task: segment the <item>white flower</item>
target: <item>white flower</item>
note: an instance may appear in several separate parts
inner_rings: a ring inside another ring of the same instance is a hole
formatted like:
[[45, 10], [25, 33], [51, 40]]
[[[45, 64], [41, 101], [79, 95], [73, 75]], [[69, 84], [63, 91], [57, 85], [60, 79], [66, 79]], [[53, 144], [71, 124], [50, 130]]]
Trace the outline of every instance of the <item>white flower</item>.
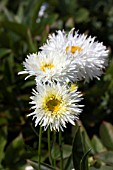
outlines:
[[34, 170], [34, 168], [33, 167], [28, 165], [28, 166], [25, 167], [25, 170]]
[[33, 96], [31, 97], [32, 101], [30, 103], [34, 105], [31, 108], [35, 110], [27, 116], [32, 116], [33, 114], [33, 119], [35, 119], [35, 126], [40, 125], [46, 130], [49, 126], [51, 131], [54, 130], [59, 131], [60, 128], [63, 132], [63, 128], [66, 128], [66, 123], [70, 123], [73, 125], [75, 125], [75, 121], [78, 120], [78, 116], [81, 112], [82, 111], [81, 107], [84, 105], [77, 104], [81, 101], [82, 97], [81, 99], [82, 94], [79, 92], [77, 92], [77, 87], [76, 89], [72, 91], [64, 85], [61, 86], [59, 83], [55, 84], [56, 83], [50, 83], [52, 84], [44, 85], [38, 85], [37, 87], [37, 91], [33, 90]]
[[41, 52], [37, 54], [36, 53], [30, 54], [25, 60], [25, 62], [23, 62], [25, 69], [24, 71], [19, 72], [19, 74], [30, 74], [25, 78], [27, 78], [34, 75], [36, 78], [37, 83], [51, 81], [56, 81], [63, 82], [70, 81], [74, 79], [75, 79], [75, 71], [73, 71], [74, 69], [74, 63], [72, 59], [70, 59], [63, 54], [65, 53], [57, 52], [50, 52], [47, 54]]
[[56, 36], [55, 33], [49, 35], [48, 40], [47, 38], [47, 43], [45, 44], [41, 47], [39, 48], [46, 52], [55, 51], [64, 51], [65, 52], [67, 40], [67, 36], [65, 32], [60, 30], [59, 31], [58, 29], [57, 34]]
[[73, 58], [74, 63], [75, 61], [75, 67], [76, 73], [75, 82], [76, 80], [77, 82], [76, 77], [78, 77], [78, 80], [83, 80], [83, 79], [88, 82], [89, 80], [95, 78], [93, 77], [98, 78], [102, 75], [103, 71], [103, 70], [107, 65], [108, 51], [105, 46], [101, 43], [97, 41], [95, 41], [95, 37], [92, 38], [91, 36], [87, 37], [87, 35], [83, 34], [78, 34], [78, 32], [74, 32], [76, 33], [74, 34], [73, 28], [69, 33], [70, 34], [67, 34], [63, 31], [57, 31], [57, 35], [54, 34], [50, 35], [45, 45], [40, 48], [47, 53], [48, 53], [51, 51], [59, 51], [65, 53], [65, 56], [68, 56], [69, 58]]
[[[99, 79], [99, 77], [103, 74], [103, 70], [107, 65], [108, 54], [108, 50], [106, 48], [103, 44], [96, 41], [95, 43], [94, 39], [95, 41], [95, 36], [94, 38], [88, 37], [83, 34], [84, 35], [79, 35], [75, 38], [75, 42], [79, 42], [75, 44], [77, 45], [75, 46], [74, 46], [73, 42], [71, 47], [69, 44], [69, 48], [71, 52], [75, 62], [75, 66], [76, 74], [78, 78], [78, 80], [83, 80], [83, 79], [87, 82], [89, 82], [89, 80], [95, 78]], [[79, 49], [78, 50], [74, 52], [75, 51], [71, 49], [73, 48], [74, 49], [75, 47]]]

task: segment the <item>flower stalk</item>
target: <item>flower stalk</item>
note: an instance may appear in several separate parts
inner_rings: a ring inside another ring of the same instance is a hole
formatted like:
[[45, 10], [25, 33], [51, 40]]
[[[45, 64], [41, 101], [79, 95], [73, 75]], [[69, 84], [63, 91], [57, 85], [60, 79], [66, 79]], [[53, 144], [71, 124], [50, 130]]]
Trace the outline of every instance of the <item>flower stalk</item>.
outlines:
[[40, 166], [41, 158], [41, 146], [42, 132], [42, 126], [40, 126], [39, 133], [39, 138], [38, 151], [38, 170], [41, 170]]
[[50, 132], [50, 128], [48, 128], [48, 145], [49, 157], [50, 164], [52, 165], [52, 161], [51, 150], [51, 145]]
[[55, 149], [56, 139], [56, 131], [54, 131], [53, 137], [53, 141], [54, 153], [53, 165], [56, 169], [56, 157], [55, 159], [56, 153]]
[[62, 138], [62, 133], [60, 129], [59, 134], [59, 141], [60, 155], [60, 170], [63, 170], [63, 151]]

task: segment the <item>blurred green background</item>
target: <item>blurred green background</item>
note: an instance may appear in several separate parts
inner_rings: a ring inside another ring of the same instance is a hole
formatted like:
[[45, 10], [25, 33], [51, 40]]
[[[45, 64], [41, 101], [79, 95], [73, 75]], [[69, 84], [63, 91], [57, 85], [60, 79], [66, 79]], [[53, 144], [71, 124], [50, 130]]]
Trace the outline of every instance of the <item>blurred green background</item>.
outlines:
[[[82, 123], [81, 127], [77, 132], [75, 127], [68, 125], [63, 134], [64, 151], [63, 154], [65, 170], [69, 170], [74, 167], [77, 170], [82, 170], [79, 165], [83, 152], [82, 148], [83, 144], [80, 135], [83, 134], [87, 150], [92, 148], [88, 160], [89, 170], [113, 170], [113, 93], [113, 18], [113, 0], [61, 0], [50, 0], [46, 1], [42, 0], [1, 0], [0, 3], [0, 170], [25, 170], [27, 165], [31, 165], [35, 168], [36, 167], [38, 143], [38, 135], [39, 127], [34, 128], [34, 122], [30, 120], [32, 119], [25, 116], [30, 113], [29, 96], [30, 98], [32, 88], [35, 88], [35, 82], [33, 78], [30, 78], [24, 82], [25, 75], [18, 76], [18, 72], [23, 70], [22, 63], [28, 53], [37, 52], [42, 44], [46, 41], [48, 34], [54, 32], [59, 29], [64, 30], [68, 32], [73, 27], [81, 33], [86, 33], [92, 36], [97, 36], [96, 40], [101, 41], [110, 49], [109, 59], [109, 64], [104, 74], [99, 81], [95, 79], [88, 84], [81, 82], [79, 84], [79, 90], [83, 91], [84, 97], [83, 105], [85, 104], [84, 110], [80, 116], [80, 119]], [[47, 139], [47, 133], [43, 131], [42, 148], [42, 170], [51, 170], [52, 168], [48, 166], [49, 162], [48, 158]], [[59, 152], [52, 156], [56, 158], [58, 167], [59, 167]], [[52, 152], [58, 148], [57, 144], [52, 147]], [[87, 170], [84, 167], [83, 170]]]

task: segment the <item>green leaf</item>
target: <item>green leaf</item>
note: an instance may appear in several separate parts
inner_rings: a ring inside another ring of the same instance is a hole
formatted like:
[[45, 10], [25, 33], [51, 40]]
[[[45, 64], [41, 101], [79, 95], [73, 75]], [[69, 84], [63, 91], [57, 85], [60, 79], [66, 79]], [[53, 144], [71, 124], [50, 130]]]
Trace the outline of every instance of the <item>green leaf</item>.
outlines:
[[7, 21], [4, 21], [0, 22], [0, 26], [10, 30], [11, 31], [16, 34], [23, 38], [25, 41], [27, 38], [27, 27], [25, 25], [18, 23], [14, 22], [10, 22], [6, 20]]
[[53, 144], [51, 152], [51, 155], [53, 159], [59, 159], [60, 155], [60, 150], [58, 144]]
[[[56, 169], [47, 164], [43, 163], [42, 162], [40, 166], [41, 170], [54, 170]], [[34, 169], [38, 169], [38, 163], [31, 160], [27, 160], [28, 164], [32, 166]]]
[[83, 151], [87, 152], [90, 148], [91, 150], [90, 151], [93, 155], [94, 153], [94, 152], [91, 141], [85, 129], [81, 123], [81, 130], [83, 137], [84, 142], [83, 140], [84, 145], [84, 149], [86, 149]]
[[[45, 34], [49, 34], [48, 33], [45, 29], [45, 28], [47, 25], [51, 25], [55, 22], [58, 17], [58, 15], [56, 14], [51, 15], [53, 16], [49, 16], [46, 18], [42, 18], [39, 23], [36, 23], [34, 27], [32, 29], [32, 33], [33, 35], [37, 35], [38, 34], [39, 35], [43, 33]], [[41, 42], [43, 43], [42, 40]]]
[[10, 90], [11, 93], [13, 86], [12, 88], [11, 84], [14, 82], [14, 55], [11, 53], [7, 58], [7, 60], [5, 60], [4, 65], [4, 74], [5, 72], [4, 76], [5, 84], [7, 82], [9, 84], [11, 85], [10, 86], [7, 86], [8, 91], [10, 88], [11, 92]]
[[[72, 151], [73, 159], [74, 168], [78, 170], [80, 170], [80, 163], [83, 158], [83, 157], [89, 150], [90, 148], [90, 153], [93, 154], [94, 154], [94, 150], [92, 148], [91, 142], [85, 129], [80, 121], [79, 122], [80, 127], [76, 126], [75, 129], [76, 127], [75, 131], [75, 135], [73, 143]], [[87, 163], [88, 165], [88, 160]]]
[[43, 2], [45, 1], [43, 0], [38, 1], [38, 2], [37, 4], [37, 0], [35, 0], [34, 7], [35, 8], [31, 9], [32, 15], [32, 25], [31, 25], [33, 29], [34, 25], [35, 23], [36, 25], [36, 20], [38, 16], [39, 15], [37, 15]]
[[[60, 149], [58, 144], [55, 144], [52, 148], [51, 154], [53, 158], [54, 159], [55, 159], [59, 160], [60, 156]], [[69, 157], [71, 155], [72, 151], [72, 146], [64, 144], [63, 145], [63, 159], [65, 159]]]
[[36, 44], [33, 42], [32, 33], [31, 35], [31, 30], [29, 28], [27, 31], [28, 38], [29, 50], [31, 52], [36, 52], [37, 50]]
[[92, 139], [92, 145], [95, 152], [96, 153], [102, 152], [107, 150], [106, 149], [99, 138], [95, 135], [94, 135]]
[[32, 30], [36, 22], [36, 20], [38, 17], [38, 13], [42, 4], [44, 1], [45, 0], [36, 1], [38, 0], [31, 1], [33, 0], [29, 0], [25, 10], [24, 16], [25, 14], [25, 21], [24, 21], [29, 27], [30, 25], [30, 27]]
[[70, 158], [69, 156], [67, 160], [64, 160], [64, 168], [65, 170], [69, 170], [73, 168], [73, 163], [72, 156], [70, 156]]
[[0, 165], [1, 163], [1, 162], [4, 157], [4, 149], [7, 142], [7, 127], [3, 125], [2, 127], [3, 122], [6, 123], [6, 119], [0, 118], [0, 127], [1, 125], [0, 130]]
[[109, 165], [113, 166], [113, 151], [105, 151], [107, 152], [103, 152], [95, 155], [94, 157], [97, 159], [98, 159], [102, 161], [108, 165]]
[[24, 2], [21, 2], [18, 9], [17, 14], [15, 17], [18, 22], [21, 23], [22, 23], [24, 16], [24, 4], [25, 6]]
[[108, 149], [113, 150], [113, 128], [112, 124], [109, 123], [104, 121], [101, 125], [100, 128], [100, 133], [101, 139], [103, 143]]
[[7, 20], [10, 21], [14, 21], [14, 15], [10, 10], [9, 12], [8, 8], [4, 7], [4, 14]]
[[13, 84], [14, 80], [14, 55], [11, 53], [8, 58], [7, 60], [8, 64], [7, 62], [9, 71], [10, 79], [9, 77], [11, 83], [12, 82]]
[[87, 21], [88, 20], [89, 12], [86, 8], [80, 8], [75, 14], [75, 22], [79, 23], [85, 21]]
[[89, 170], [113, 170], [113, 167], [107, 166], [101, 166], [100, 168], [90, 167]]
[[22, 85], [21, 89], [22, 88], [23, 89], [34, 86], [35, 85], [35, 81], [31, 80], [30, 82], [30, 80], [26, 82]]
[[0, 57], [3, 57], [8, 54], [11, 53], [11, 50], [6, 48], [0, 48]]
[[71, 157], [72, 151], [72, 146], [70, 145], [63, 144], [63, 159], [68, 158], [70, 155]]
[[80, 170], [88, 170], [88, 154], [90, 153], [91, 149], [87, 151], [84, 155], [80, 163]]
[[8, 146], [6, 149], [5, 156], [5, 165], [12, 168], [16, 165], [19, 160], [20, 162], [21, 157], [25, 152], [24, 148], [24, 144], [23, 139], [21, 134], [13, 140]]
[[80, 130], [80, 127], [76, 126], [76, 130], [75, 137], [73, 142], [72, 151], [73, 163], [74, 167], [76, 170], [80, 170], [80, 162], [84, 154], [84, 149], [83, 138], [82, 134]]

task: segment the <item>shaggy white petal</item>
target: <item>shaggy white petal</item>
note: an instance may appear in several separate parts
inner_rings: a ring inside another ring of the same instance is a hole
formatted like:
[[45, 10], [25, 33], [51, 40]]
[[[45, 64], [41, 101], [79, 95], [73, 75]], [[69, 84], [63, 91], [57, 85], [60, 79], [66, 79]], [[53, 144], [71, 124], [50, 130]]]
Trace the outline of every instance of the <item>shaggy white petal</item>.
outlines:
[[23, 63], [25, 70], [18, 73], [21, 74], [30, 74], [26, 77], [35, 76], [37, 83], [43, 82], [56, 81], [62, 82], [62, 83], [67, 81], [71, 81], [75, 79], [75, 74], [74, 65], [75, 65], [72, 59], [67, 58], [63, 52], [59, 52], [55, 51], [57, 52], [50, 52], [47, 54], [43, 53], [45, 52], [35, 53], [31, 54], [27, 56], [27, 57]]
[[[87, 35], [83, 34], [78, 34], [78, 32], [75, 32], [74, 34], [74, 29], [73, 29], [68, 33], [70, 34], [67, 34], [63, 31], [57, 31], [57, 35], [53, 34], [48, 37], [47, 43], [42, 46], [41, 49], [47, 53], [50, 53], [50, 51], [57, 51], [65, 53], [65, 56], [69, 58], [73, 59], [73, 60], [75, 64], [75, 72], [76, 78], [75, 76], [75, 81], [82, 80], [86, 80], [84, 81], [89, 82], [89, 80], [95, 78], [99, 79], [99, 78], [103, 73], [104, 68], [107, 66], [108, 56], [108, 52], [109, 52], [105, 46], [101, 43], [97, 41], [95, 41], [95, 37], [92, 38], [91, 36], [88, 37]], [[78, 79], [78, 80], [76, 79], [77, 77]]]
[[82, 98], [81, 96], [83, 95], [81, 93], [77, 91], [77, 87], [73, 92], [70, 92], [70, 90], [66, 85], [62, 85], [62, 87], [58, 82], [57, 84], [53, 83], [51, 84], [45, 85], [37, 86], [37, 89], [34, 94], [34, 90], [32, 98], [31, 96], [32, 102], [29, 103], [32, 104], [36, 107], [30, 107], [34, 109], [34, 111], [27, 116], [33, 116], [33, 119], [35, 119], [35, 126], [40, 125], [46, 130], [49, 126], [52, 132], [52, 130], [54, 130], [59, 131], [60, 129], [63, 130], [63, 128], [66, 128], [66, 124], [69, 123], [73, 124], [74, 126], [77, 119], [78, 121], [78, 117], [79, 115], [82, 111], [81, 107], [84, 107], [77, 102], [80, 102]]

